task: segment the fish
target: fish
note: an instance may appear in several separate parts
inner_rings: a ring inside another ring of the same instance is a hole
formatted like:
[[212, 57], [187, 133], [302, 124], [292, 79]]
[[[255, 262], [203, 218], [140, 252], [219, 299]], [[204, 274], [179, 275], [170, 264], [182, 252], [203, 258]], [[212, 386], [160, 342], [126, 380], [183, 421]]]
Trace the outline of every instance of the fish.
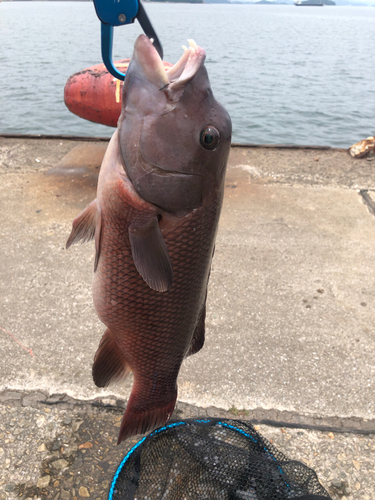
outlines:
[[172, 414], [177, 400], [177, 378], [183, 360], [199, 351], [204, 345], [207, 289], [223, 197], [225, 173], [231, 142], [231, 119], [224, 107], [214, 99], [205, 64], [206, 52], [191, 39], [178, 63], [166, 70], [152, 43], [145, 35], [140, 35], [135, 42], [133, 55], [124, 82], [122, 112], [103, 159], [98, 180], [97, 197], [75, 220], [66, 246], [95, 239], [95, 254], [93, 288], [94, 306], [101, 322], [107, 327], [95, 355], [92, 370], [93, 380], [98, 387], [106, 387], [112, 382], [121, 380], [133, 371], [133, 386], [120, 427], [118, 443], [134, 435], [146, 433], [166, 423]]

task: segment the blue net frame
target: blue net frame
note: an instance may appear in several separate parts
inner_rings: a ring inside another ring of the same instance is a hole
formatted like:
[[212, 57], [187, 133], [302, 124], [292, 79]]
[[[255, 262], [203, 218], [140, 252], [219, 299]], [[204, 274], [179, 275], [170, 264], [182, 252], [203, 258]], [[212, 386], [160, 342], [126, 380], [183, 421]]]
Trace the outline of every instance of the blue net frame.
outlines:
[[329, 500], [330, 496], [320, 483], [315, 472], [300, 462], [289, 459], [267, 440], [248, 422], [239, 420], [210, 418], [208, 419], [189, 419], [170, 423], [152, 432], [140, 440], [124, 457], [117, 469], [110, 486], [108, 500], [138, 500], [142, 499], [181, 500], [187, 499], [270, 500]]

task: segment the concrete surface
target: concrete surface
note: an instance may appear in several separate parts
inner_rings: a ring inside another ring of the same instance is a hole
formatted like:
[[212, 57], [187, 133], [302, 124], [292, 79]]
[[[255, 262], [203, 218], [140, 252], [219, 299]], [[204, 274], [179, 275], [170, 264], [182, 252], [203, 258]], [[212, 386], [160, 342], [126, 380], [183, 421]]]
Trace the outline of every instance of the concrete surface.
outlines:
[[[311, 185], [312, 175], [302, 178], [300, 164], [306, 159], [333, 171], [340, 170], [346, 161], [354, 171], [355, 165], [366, 165], [368, 172], [375, 163], [352, 160], [346, 153], [334, 151], [251, 150], [235, 149], [228, 173], [224, 205], [209, 290], [206, 347], [184, 363], [179, 380], [179, 399], [194, 404], [227, 408], [275, 408], [309, 414], [375, 419], [374, 392], [375, 347], [374, 332], [375, 315], [373, 305], [375, 273], [373, 262], [375, 243], [375, 219], [368, 211], [356, 189], [348, 189], [350, 181], [333, 186]], [[34, 358], [19, 346], [10, 335], [2, 332], [3, 357], [0, 366], [1, 388], [48, 390], [81, 398], [91, 398], [102, 394], [91, 381], [91, 362], [104, 329], [96, 317], [92, 303], [91, 290], [93, 244], [77, 246], [67, 252], [64, 247], [73, 219], [95, 196], [95, 177], [98, 171], [93, 158], [73, 175], [67, 160], [59, 161], [73, 146], [82, 162], [82, 149], [104, 150], [106, 144], [27, 141], [17, 148], [17, 141], [3, 138], [1, 197], [2, 210], [1, 241], [2, 266], [1, 273], [1, 325], [34, 353]], [[282, 182], [272, 162], [296, 166]], [[129, 394], [130, 380], [125, 384], [108, 391], [124, 398]], [[261, 156], [268, 154], [269, 164], [265, 166]], [[55, 175], [44, 175], [51, 167], [55, 167]], [[270, 182], [272, 175], [278, 179], [277, 184]], [[294, 180], [298, 171], [299, 183]]]
[[[373, 201], [375, 160], [355, 160], [342, 150], [233, 148], [228, 169], [224, 204], [209, 288], [205, 346], [201, 352], [185, 361], [179, 377], [179, 401], [198, 407], [222, 408], [243, 416], [252, 411], [266, 419], [326, 426], [325, 441], [329, 427], [368, 433], [361, 437], [345, 434], [341, 445], [358, 452], [338, 468], [331, 460], [328, 477], [331, 485], [344, 474], [350, 487], [331, 489], [332, 498], [372, 499], [375, 482], [373, 436], [375, 432], [374, 377], [375, 365], [374, 302], [375, 272], [374, 268], [375, 222]], [[67, 141], [0, 138], [0, 256], [0, 325], [1, 329], [0, 391], [25, 391], [29, 394], [66, 394], [79, 400], [112, 397], [127, 400], [132, 380], [104, 391], [96, 389], [91, 379], [91, 363], [104, 328], [96, 318], [91, 295], [93, 244], [64, 249], [73, 218], [94, 198], [98, 165], [106, 144]], [[373, 454], [363, 480], [356, 478], [352, 460], [359, 462], [363, 444]], [[313, 448], [318, 430], [304, 430], [305, 442]], [[4, 408], [18, 407], [4, 399]], [[12, 498], [15, 490], [6, 492], [5, 498]], [[322, 447], [328, 454], [340, 451]], [[78, 157], [82, 167], [74, 170]]]

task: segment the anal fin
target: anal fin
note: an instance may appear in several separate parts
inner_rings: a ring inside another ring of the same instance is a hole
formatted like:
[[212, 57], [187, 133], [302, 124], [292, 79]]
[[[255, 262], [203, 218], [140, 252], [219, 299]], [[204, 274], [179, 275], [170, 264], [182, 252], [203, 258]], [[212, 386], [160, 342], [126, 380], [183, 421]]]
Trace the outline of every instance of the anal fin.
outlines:
[[92, 370], [93, 379], [95, 384], [99, 387], [104, 387], [108, 386], [110, 382], [125, 378], [129, 374], [131, 370], [111, 333], [109, 329], [107, 329], [102, 338], [99, 346], [95, 355]]
[[167, 291], [171, 288], [173, 280], [173, 270], [172, 265], [165, 242], [160, 229], [157, 217], [153, 216], [147, 223], [141, 224], [134, 224], [129, 227], [129, 235], [133, 260], [136, 268], [148, 286], [154, 290], [161, 292]]

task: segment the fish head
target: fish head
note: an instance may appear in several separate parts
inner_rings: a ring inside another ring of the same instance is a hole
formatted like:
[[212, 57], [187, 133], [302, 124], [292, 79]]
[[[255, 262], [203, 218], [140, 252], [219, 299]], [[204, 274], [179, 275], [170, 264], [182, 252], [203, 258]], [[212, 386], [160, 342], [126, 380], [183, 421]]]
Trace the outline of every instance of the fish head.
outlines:
[[206, 55], [204, 50], [191, 41], [178, 62], [172, 67], [166, 70], [152, 42], [145, 35], [140, 35], [136, 41], [134, 53], [125, 78], [123, 93], [123, 106], [118, 126], [119, 132], [120, 149], [125, 170], [136, 191], [144, 200], [178, 216], [182, 216], [208, 202], [221, 191], [230, 147], [231, 133], [231, 121], [227, 112], [214, 98], [204, 63]]

